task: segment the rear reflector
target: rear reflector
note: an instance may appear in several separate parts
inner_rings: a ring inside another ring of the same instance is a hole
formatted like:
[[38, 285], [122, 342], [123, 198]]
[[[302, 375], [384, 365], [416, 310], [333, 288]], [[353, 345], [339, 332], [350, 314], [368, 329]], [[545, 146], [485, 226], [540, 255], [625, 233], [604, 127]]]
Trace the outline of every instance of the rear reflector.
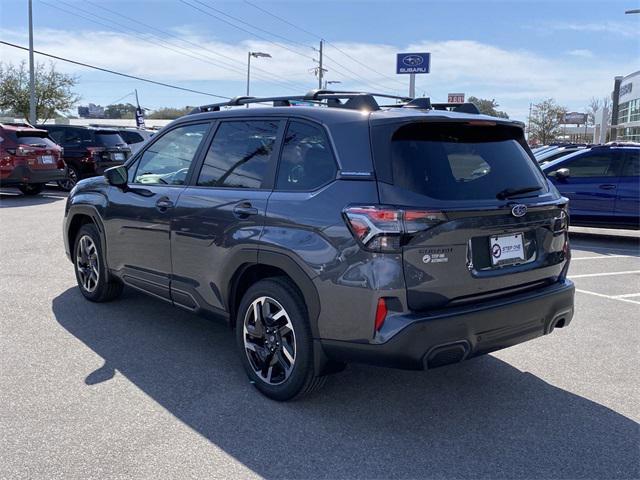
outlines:
[[383, 325], [386, 318], [388, 312], [385, 299], [380, 297], [378, 300], [375, 318], [375, 332], [379, 331]]

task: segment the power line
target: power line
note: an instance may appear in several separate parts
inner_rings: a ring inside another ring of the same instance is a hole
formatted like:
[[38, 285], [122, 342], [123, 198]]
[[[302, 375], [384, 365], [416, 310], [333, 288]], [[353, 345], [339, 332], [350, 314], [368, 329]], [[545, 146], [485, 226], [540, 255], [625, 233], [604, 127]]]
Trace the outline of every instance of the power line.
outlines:
[[[231, 22], [198, 7], [184, 0], [180, 0], [180, 2], [193, 8], [207, 15], [244, 32], [257, 37], [263, 40], [280, 48], [282, 48], [309, 60], [313, 60], [313, 58], [290, 48], [288, 46], [275, 42], [242, 27], [234, 24]], [[207, 5], [198, 0], [191, 0], [202, 5], [207, 8], [211, 8]]]
[[[246, 3], [268, 15], [300, 31], [316, 38], [317, 39], [324, 39], [324, 37], [305, 29], [255, 4], [248, 0], [244, 0]], [[363, 62], [362, 62], [338, 47], [330, 41], [323, 40], [328, 44], [348, 58], [371, 71], [379, 75], [395, 82], [400, 83], [404, 86], [404, 85], [401, 81], [386, 74], [384, 74], [372, 68]]]
[[[203, 95], [229, 100], [232, 97], [223, 96], [219, 95], [187, 88], [169, 84], [136, 76], [115, 71], [62, 57], [36, 50], [34, 50], [34, 53], [61, 61], [85, 67], [104, 72], [140, 81], [158, 85], [170, 88]], [[29, 48], [0, 40], [0, 44], [2, 44], [29, 52]]]
[[[223, 62], [227, 67], [239, 73], [244, 74], [244, 70], [240, 70], [235, 64], [243, 64], [238, 60], [232, 57], [202, 46], [202, 45], [183, 38], [170, 32], [158, 28], [136, 19], [110, 9], [102, 5], [87, 0], [88, 4], [106, 11], [120, 18], [124, 18], [137, 25], [142, 25], [152, 30], [159, 32], [164, 35], [176, 39], [181, 42], [196, 47], [199, 51], [203, 50], [217, 56], [229, 60], [234, 64]], [[271, 83], [277, 83], [281, 85], [286, 85], [277, 80], [282, 80], [298, 90], [300, 86], [257, 66], [253, 66], [252, 70], [263, 72], [263, 75], [275, 78], [276, 80], [270, 80], [267, 78], [262, 78], [258, 73], [255, 77]], [[215, 61], [221, 61], [217, 59]]]
[[[81, 10], [82, 12], [107, 21], [111, 23], [125, 28], [125, 29], [106, 24], [100, 21], [77, 12], [67, 10], [59, 6], [53, 5], [43, 0], [40, 0], [40, 2], [50, 7], [81, 18], [85, 19], [103, 26], [123, 33], [128, 36], [136, 37], [156, 47], [164, 48], [177, 53], [212, 65], [221, 68], [226, 68], [234, 70], [238, 73], [245, 73], [236, 67], [230, 67], [208, 59], [199, 54], [193, 55], [189, 53], [177, 49], [167, 42], [161, 39], [159, 40], [160, 44], [157, 42], [144, 37], [145, 33], [126, 26], [107, 18], [97, 15], [93, 13], [89, 13], [85, 10]], [[272, 83], [277, 83], [296, 91], [299, 91], [280, 82], [272, 80], [263, 80]], [[67, 5], [72, 6], [61, 0], [58, 1]], [[139, 34], [132, 33], [131, 30], [138, 33]], [[184, 47], [176, 47], [185, 50]], [[76, 5], [72, 8], [78, 8]], [[154, 36], [154, 38], [159, 38]]]

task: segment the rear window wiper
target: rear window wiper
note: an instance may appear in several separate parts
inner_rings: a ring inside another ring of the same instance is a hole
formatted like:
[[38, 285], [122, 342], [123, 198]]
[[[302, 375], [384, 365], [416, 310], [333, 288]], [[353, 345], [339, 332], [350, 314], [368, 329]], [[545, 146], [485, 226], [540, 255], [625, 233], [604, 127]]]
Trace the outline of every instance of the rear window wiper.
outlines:
[[529, 186], [531, 187], [511, 188], [507, 188], [501, 191], [496, 194], [496, 198], [502, 200], [513, 197], [518, 195], [537, 191], [543, 188], [540, 186]]

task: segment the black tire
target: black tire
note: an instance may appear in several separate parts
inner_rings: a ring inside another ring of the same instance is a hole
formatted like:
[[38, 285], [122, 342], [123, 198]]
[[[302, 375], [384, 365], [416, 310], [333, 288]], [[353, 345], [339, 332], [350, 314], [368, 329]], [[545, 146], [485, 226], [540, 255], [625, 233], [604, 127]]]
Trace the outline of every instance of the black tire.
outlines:
[[72, 166], [67, 166], [67, 178], [64, 180], [58, 180], [57, 183], [58, 187], [65, 191], [70, 191], [75, 185], [79, 180], [79, 174], [76, 168]]
[[23, 184], [18, 186], [18, 188], [24, 195], [33, 196], [40, 194], [44, 189], [45, 188], [45, 184]]
[[[235, 327], [236, 341], [242, 363], [249, 378], [256, 388], [266, 396], [274, 400], [283, 401], [299, 398], [323, 386], [326, 376], [315, 376], [312, 334], [309, 324], [307, 310], [303, 299], [295, 285], [285, 277], [275, 277], [259, 281], [250, 287], [244, 295], [237, 310]], [[283, 382], [276, 385], [269, 383], [257, 373], [250, 357], [253, 353], [247, 350], [245, 346], [245, 319], [253, 303], [263, 297], [268, 297], [274, 300], [283, 307], [293, 328], [295, 348], [295, 360], [288, 376]]]
[[[94, 224], [85, 224], [79, 230], [74, 241], [73, 256], [74, 270], [79, 288], [84, 297], [93, 302], [107, 302], [115, 299], [122, 293], [123, 285], [120, 281], [112, 277], [109, 273], [103, 259], [103, 250], [99, 234]], [[80, 251], [81, 243], [88, 242], [87, 239], [83, 241], [83, 237], [88, 237], [95, 248], [95, 257], [87, 258], [85, 262], [78, 259], [82, 256]], [[87, 287], [86, 277], [88, 269], [93, 271], [92, 267], [96, 267], [97, 273], [95, 282], [89, 281], [89, 286]]]

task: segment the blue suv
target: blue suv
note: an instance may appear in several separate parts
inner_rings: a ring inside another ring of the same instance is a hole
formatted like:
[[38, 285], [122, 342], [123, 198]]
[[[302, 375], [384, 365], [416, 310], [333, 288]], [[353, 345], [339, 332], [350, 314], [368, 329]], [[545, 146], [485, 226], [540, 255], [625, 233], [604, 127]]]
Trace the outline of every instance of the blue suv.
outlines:
[[562, 194], [570, 199], [569, 204], [572, 225], [619, 228], [640, 228], [640, 146], [619, 144], [592, 147], [572, 153], [543, 165], [543, 170]]
[[[430, 104], [429, 99], [393, 98], [393, 106], [380, 106], [376, 99], [385, 96], [353, 92], [313, 91], [303, 96], [267, 98], [239, 97], [228, 103], [204, 106], [164, 128], [123, 165], [107, 170], [104, 176], [79, 181], [67, 200], [63, 235], [81, 293], [91, 302], [114, 300], [126, 285], [188, 311], [214, 313], [233, 328], [240, 361], [253, 384], [270, 399], [285, 400], [310, 392], [323, 383], [326, 374], [340, 370], [349, 361], [412, 369], [434, 368], [521, 343], [568, 325], [573, 315], [574, 286], [566, 277], [569, 264], [567, 201], [544, 176], [525, 142], [522, 123], [480, 115], [473, 105]], [[273, 107], [233, 108], [251, 103], [273, 103]]]

